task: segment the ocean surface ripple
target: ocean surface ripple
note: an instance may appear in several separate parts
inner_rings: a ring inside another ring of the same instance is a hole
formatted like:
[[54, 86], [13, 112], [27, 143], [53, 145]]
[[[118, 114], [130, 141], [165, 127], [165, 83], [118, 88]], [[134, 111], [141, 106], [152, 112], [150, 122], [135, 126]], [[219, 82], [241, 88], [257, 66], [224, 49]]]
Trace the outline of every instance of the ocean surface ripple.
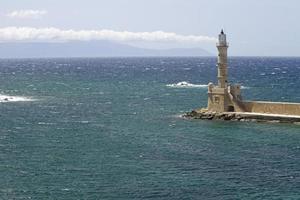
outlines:
[[[0, 95], [1, 115], [0, 128], [0, 199], [163, 199], [167, 200], [202, 199], [300, 199], [300, 126], [295, 125], [202, 121], [181, 119], [177, 116], [192, 109], [207, 106], [207, 83], [216, 81], [216, 58], [63, 58], [59, 59], [0, 59]], [[241, 58], [230, 58], [229, 82], [242, 84], [245, 88], [243, 95], [245, 99], [300, 102], [300, 58]]]

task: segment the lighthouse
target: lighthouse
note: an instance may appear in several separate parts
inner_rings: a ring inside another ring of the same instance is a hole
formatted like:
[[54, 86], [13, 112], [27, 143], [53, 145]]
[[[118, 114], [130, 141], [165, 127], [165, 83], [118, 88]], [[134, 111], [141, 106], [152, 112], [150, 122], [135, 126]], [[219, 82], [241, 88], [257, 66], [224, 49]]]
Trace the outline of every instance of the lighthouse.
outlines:
[[217, 62], [216, 66], [211, 67], [217, 67], [217, 84], [209, 83], [208, 86], [208, 104], [207, 108], [201, 108], [188, 113], [184, 116], [197, 119], [226, 120], [233, 120], [237, 121], [244, 120], [275, 121], [296, 123], [300, 122], [300, 103], [277, 102], [265, 101], [244, 101], [241, 94], [241, 84], [231, 84], [228, 78], [228, 59], [227, 55], [228, 45], [226, 38], [226, 35], [222, 29], [218, 36], [218, 40], [216, 45], [218, 52]]
[[228, 84], [227, 77], [227, 54], [228, 44], [226, 40], [226, 35], [222, 29], [220, 35], [219, 33], [219, 39], [217, 44], [218, 54], [218, 60], [217, 64], [218, 70], [218, 86], [221, 88], [227, 88], [227, 82]]
[[207, 110], [214, 112], [232, 112], [238, 110], [243, 110], [240, 103], [242, 101], [240, 85], [238, 84], [232, 85], [234, 84], [229, 84], [228, 79], [228, 72], [227, 68], [228, 64], [227, 52], [228, 48], [228, 44], [226, 39], [226, 35], [222, 29], [218, 37], [217, 47], [218, 51], [218, 57], [217, 64], [218, 72], [217, 76], [218, 82], [217, 86], [212, 83], [208, 83], [208, 105]]
[[228, 45], [226, 38], [226, 35], [222, 29], [218, 37], [218, 41], [216, 45], [218, 50], [218, 58], [217, 62], [218, 74], [217, 73], [218, 84], [216, 85], [212, 84], [214, 83], [209, 83], [208, 86], [208, 108], [206, 108], [210, 111], [217, 112], [223, 112], [234, 111], [235, 109], [235, 105], [233, 101], [233, 100], [237, 100], [240, 96], [240, 89], [239, 85], [230, 85], [228, 82], [228, 73], [227, 69], [228, 63], [227, 55]]

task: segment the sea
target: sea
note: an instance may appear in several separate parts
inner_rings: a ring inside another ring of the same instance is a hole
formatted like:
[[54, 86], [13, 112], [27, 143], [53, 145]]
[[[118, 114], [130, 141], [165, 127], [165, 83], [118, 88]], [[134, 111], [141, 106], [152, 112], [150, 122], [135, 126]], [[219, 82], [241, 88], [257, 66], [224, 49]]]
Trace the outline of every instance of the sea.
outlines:
[[[207, 83], [217, 81], [216, 57], [177, 57], [173, 58], [149, 57], [147, 58], [84, 58], [0, 59], [0, 200], [47, 199], [82, 199], [119, 200], [148, 199], [167, 200], [270, 199], [300, 199], [300, 125], [294, 124], [212, 121], [184, 119], [181, 115], [196, 108], [207, 107]], [[230, 57], [229, 62], [229, 82], [243, 85], [242, 93], [244, 99], [296, 102], [300, 102], [300, 58], [281, 57]]]

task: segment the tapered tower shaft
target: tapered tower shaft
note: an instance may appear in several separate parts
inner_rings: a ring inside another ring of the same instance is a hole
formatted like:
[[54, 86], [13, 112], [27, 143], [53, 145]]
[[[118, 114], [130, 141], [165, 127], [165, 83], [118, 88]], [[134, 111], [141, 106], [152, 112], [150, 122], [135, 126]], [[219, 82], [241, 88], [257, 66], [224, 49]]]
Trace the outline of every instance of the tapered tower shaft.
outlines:
[[227, 88], [228, 79], [227, 74], [227, 53], [228, 45], [226, 39], [226, 34], [224, 34], [223, 29], [219, 35], [219, 40], [217, 44], [218, 54], [218, 61], [217, 65], [218, 69], [218, 86], [221, 88]]

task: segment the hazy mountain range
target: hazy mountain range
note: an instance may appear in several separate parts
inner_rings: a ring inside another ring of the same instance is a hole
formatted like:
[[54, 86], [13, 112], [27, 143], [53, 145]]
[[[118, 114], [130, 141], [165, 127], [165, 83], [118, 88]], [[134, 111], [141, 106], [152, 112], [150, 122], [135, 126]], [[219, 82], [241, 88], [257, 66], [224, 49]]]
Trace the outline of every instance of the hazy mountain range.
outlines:
[[210, 56], [210, 53], [200, 48], [183, 48], [162, 50], [152, 49], [147, 49], [135, 47], [129, 45], [121, 44], [113, 42], [105, 41], [91, 41], [87, 42], [79, 41], [75, 41], [71, 42], [59, 43], [55, 43], [27, 42], [12, 42], [0, 43], [0, 58], [30, 58], [53, 57], [123, 57], [138, 56], [136, 57], [149, 56]]

